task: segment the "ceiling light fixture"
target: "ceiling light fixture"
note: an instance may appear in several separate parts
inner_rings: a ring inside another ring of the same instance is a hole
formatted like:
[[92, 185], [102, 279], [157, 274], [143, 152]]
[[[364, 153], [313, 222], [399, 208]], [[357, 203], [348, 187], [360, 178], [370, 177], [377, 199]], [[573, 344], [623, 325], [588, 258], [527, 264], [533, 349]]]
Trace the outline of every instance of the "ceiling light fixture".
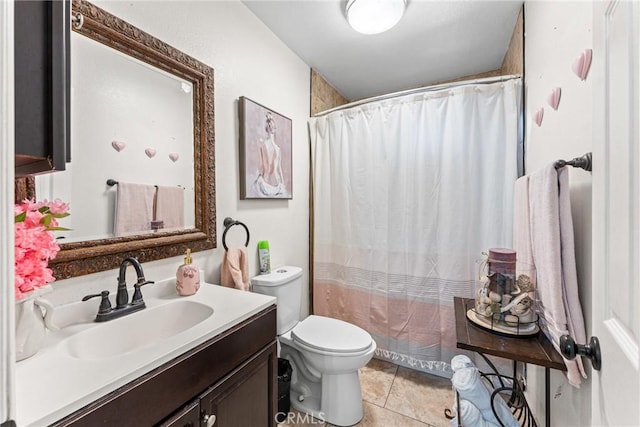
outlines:
[[390, 29], [397, 24], [402, 17], [406, 6], [406, 0], [348, 0], [346, 10], [347, 19], [352, 28], [361, 33], [366, 34], [376, 34], [381, 33]]

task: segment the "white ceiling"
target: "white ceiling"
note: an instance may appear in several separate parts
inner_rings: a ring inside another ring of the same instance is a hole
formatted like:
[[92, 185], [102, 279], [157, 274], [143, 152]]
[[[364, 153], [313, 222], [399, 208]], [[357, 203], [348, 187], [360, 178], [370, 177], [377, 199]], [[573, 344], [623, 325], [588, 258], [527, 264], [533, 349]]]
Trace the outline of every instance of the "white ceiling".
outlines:
[[522, 1], [511, 0], [493, 1], [476, 0], [454, 1], [408, 0], [405, 14], [397, 26], [386, 32], [375, 35], [361, 35], [349, 27], [345, 15], [346, 0], [243, 0], [244, 4], [291, 49], [350, 101], [493, 70], [499, 69], [508, 46]]

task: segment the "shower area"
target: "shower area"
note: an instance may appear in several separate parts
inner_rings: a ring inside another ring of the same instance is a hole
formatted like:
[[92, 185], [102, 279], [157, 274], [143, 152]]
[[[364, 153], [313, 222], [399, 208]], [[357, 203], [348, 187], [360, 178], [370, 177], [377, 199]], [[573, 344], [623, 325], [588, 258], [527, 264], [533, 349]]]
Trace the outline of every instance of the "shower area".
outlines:
[[377, 343], [376, 357], [403, 366], [443, 376], [451, 376], [449, 362], [456, 351], [453, 296], [473, 297], [476, 287], [477, 261], [489, 247], [512, 247], [513, 188], [520, 169], [522, 154], [521, 79], [507, 76], [410, 91], [352, 104], [323, 113], [310, 120], [312, 199], [312, 259], [313, 313], [352, 322], [368, 331]]

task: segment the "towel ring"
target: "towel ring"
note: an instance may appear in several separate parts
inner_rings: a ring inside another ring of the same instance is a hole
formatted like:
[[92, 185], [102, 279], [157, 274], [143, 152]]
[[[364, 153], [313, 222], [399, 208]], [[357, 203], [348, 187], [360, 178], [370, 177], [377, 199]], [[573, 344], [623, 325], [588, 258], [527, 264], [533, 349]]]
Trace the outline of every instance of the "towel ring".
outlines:
[[228, 251], [228, 248], [226, 244], [226, 236], [227, 232], [232, 226], [236, 225], [240, 225], [245, 229], [247, 237], [246, 238], [245, 247], [249, 247], [248, 246], [250, 239], [250, 234], [247, 226], [243, 223], [239, 221], [236, 221], [229, 217], [226, 217], [223, 222], [223, 224], [225, 227], [222, 238], [222, 243], [225, 251]]

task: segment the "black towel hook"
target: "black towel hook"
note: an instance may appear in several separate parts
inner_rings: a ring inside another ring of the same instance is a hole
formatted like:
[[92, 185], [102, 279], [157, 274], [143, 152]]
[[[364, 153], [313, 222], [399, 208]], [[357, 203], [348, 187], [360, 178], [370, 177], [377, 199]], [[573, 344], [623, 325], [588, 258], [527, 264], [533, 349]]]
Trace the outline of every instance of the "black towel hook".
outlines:
[[225, 251], [228, 251], [228, 248], [226, 244], [226, 236], [227, 232], [232, 226], [237, 225], [244, 227], [247, 235], [245, 245], [247, 248], [250, 240], [250, 234], [247, 226], [243, 223], [239, 221], [234, 220], [230, 217], [226, 217], [223, 222], [225, 229], [223, 233], [222, 239], [222, 243]]

